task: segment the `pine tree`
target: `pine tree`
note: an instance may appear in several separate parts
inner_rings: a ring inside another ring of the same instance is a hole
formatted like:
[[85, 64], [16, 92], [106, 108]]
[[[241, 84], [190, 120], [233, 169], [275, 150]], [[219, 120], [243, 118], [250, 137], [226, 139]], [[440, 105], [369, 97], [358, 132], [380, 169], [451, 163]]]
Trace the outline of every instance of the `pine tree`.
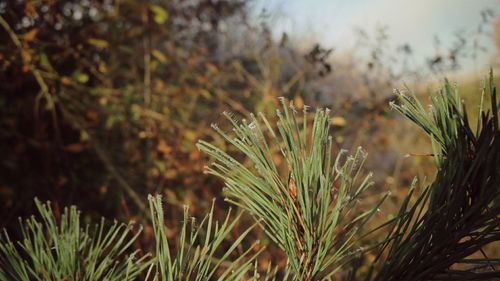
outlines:
[[[106, 224], [103, 220], [94, 227], [81, 225], [80, 214], [75, 207], [66, 208], [59, 220], [49, 206], [35, 199], [41, 221], [33, 217], [21, 222], [22, 241], [12, 242], [5, 231], [0, 237], [0, 280], [145, 280], [166, 281], [189, 280], [289, 280], [297, 281], [334, 280], [340, 272], [347, 272], [350, 280], [380, 281], [384, 280], [495, 280], [500, 278], [500, 259], [487, 256], [483, 248], [500, 240], [500, 136], [496, 90], [491, 72], [488, 84], [483, 85], [478, 121], [473, 129], [465, 107], [456, 90], [446, 80], [443, 88], [433, 97], [431, 109], [427, 111], [414, 94], [396, 93], [399, 98], [392, 106], [426, 132], [432, 140], [437, 171], [435, 181], [428, 185], [414, 181], [398, 212], [379, 227], [368, 229], [367, 225], [389, 194], [383, 195], [373, 207], [360, 211], [359, 201], [371, 185], [371, 175], [361, 175], [366, 154], [359, 148], [352, 156], [342, 150], [334, 156], [333, 140], [330, 136], [329, 110], [320, 108], [311, 119], [307, 107], [300, 113], [282, 98], [275, 123], [260, 113], [239, 121], [230, 113], [224, 113], [233, 128], [233, 133], [228, 133], [214, 126], [215, 130], [242, 154], [232, 155], [206, 141], [200, 141], [197, 146], [215, 160], [206, 168], [208, 172], [224, 180], [227, 200], [253, 216], [256, 224], [244, 230], [231, 244], [226, 241], [243, 213], [233, 219], [229, 212], [221, 224], [213, 216], [214, 206], [199, 224], [188, 216], [188, 207], [184, 207], [184, 215], [177, 241], [168, 241], [161, 196], [152, 196], [148, 198], [155, 240], [153, 253], [141, 255], [133, 246], [141, 232], [131, 224]], [[258, 272], [256, 258], [263, 249], [255, 250], [256, 243], [241, 251], [242, 242], [255, 226], [263, 228], [268, 237], [288, 256], [285, 269], [269, 266], [266, 272]], [[376, 255], [367, 272], [360, 271], [360, 265], [368, 252]], [[361, 240], [367, 238], [376, 241], [367, 249], [359, 248]], [[489, 91], [490, 108], [486, 110], [482, 103]], [[381, 233], [386, 233], [381, 242], [375, 240]], [[281, 166], [277, 162], [277, 155], [283, 160]], [[479, 252], [482, 258], [470, 258]], [[235, 258], [236, 248], [241, 252]]]

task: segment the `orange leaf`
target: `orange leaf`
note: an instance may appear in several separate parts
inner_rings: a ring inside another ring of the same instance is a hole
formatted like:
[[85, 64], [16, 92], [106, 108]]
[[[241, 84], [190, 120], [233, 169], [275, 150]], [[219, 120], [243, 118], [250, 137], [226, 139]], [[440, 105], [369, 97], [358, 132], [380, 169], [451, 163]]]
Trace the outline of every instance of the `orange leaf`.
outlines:
[[67, 76], [62, 76], [60, 80], [63, 85], [70, 85], [72, 84], [72, 80], [71, 78]]
[[299, 95], [298, 95], [294, 98], [294, 102], [295, 106], [299, 109], [302, 109], [304, 105], [304, 102], [301, 96]]
[[213, 64], [212, 63], [208, 63], [207, 62], [206, 67], [210, 72], [214, 73], [214, 74], [218, 72], [218, 71], [217, 67]]
[[97, 111], [93, 110], [90, 110], [85, 113], [85, 117], [90, 121], [93, 122], [97, 122], [99, 120], [99, 116]]
[[177, 170], [173, 169], [170, 169], [164, 172], [164, 177], [167, 179], [174, 179], [176, 178], [178, 174]]
[[344, 118], [340, 116], [335, 116], [331, 118], [331, 121], [332, 125], [340, 127], [342, 127], [346, 125], [346, 121], [345, 118]]
[[168, 146], [165, 140], [164, 139], [160, 139], [158, 143], [156, 148], [157, 150], [158, 151], [164, 154], [168, 154], [172, 152], [172, 147]]
[[25, 4], [24, 11], [26, 16], [31, 19], [35, 18], [37, 14], [36, 10], [34, 6], [31, 2], [32, 1], [27, 1]]
[[83, 151], [84, 150], [84, 146], [80, 143], [75, 143], [67, 145], [64, 148], [65, 151], [72, 153], [79, 153]]
[[34, 28], [27, 32], [22, 35], [23, 40], [27, 42], [31, 42], [35, 40], [37, 35], [39, 31], [39, 29], [38, 28]]
[[194, 150], [190, 153], [189, 158], [192, 161], [198, 160], [200, 158], [201, 154], [202, 153], [198, 150]]

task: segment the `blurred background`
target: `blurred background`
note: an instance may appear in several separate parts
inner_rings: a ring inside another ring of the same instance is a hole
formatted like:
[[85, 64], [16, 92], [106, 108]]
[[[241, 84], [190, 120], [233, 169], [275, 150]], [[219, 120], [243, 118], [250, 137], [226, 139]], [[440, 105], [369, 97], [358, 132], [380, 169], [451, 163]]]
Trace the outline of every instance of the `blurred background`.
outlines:
[[[218, 214], [224, 214], [227, 208], [222, 199], [222, 182], [203, 173], [203, 167], [210, 161], [195, 148], [197, 139], [205, 139], [225, 147], [223, 140], [209, 127], [211, 123], [224, 123], [221, 113], [227, 109], [241, 116], [260, 111], [272, 115], [280, 95], [292, 100], [298, 106], [328, 107], [332, 109], [332, 133], [338, 149], [351, 149], [361, 146], [369, 153], [366, 170], [374, 172], [375, 192], [392, 191], [391, 199], [378, 216], [382, 223], [397, 205], [414, 177], [432, 179], [435, 171], [429, 142], [417, 129], [389, 108], [394, 88], [408, 87], [423, 96], [436, 90], [444, 77], [456, 82], [471, 111], [476, 112], [482, 80], [491, 68], [498, 73], [500, 66], [500, 0], [442, 0], [438, 1], [358, 0], [267, 1], [195, 0], [143, 1], [121, 0], [84, 0], [74, 1], [52, 0], [0, 0], [0, 226], [16, 231], [18, 216], [25, 217], [34, 213], [33, 197], [52, 201], [56, 211], [73, 203], [83, 211], [88, 221], [103, 216], [109, 219], [134, 220], [147, 225], [141, 244], [150, 246], [151, 232], [145, 213], [147, 194], [163, 194], [168, 205], [167, 212], [172, 237], [179, 225], [183, 204], [190, 204], [192, 215], [203, 216], [216, 196]], [[272, 255], [278, 264], [285, 262], [272, 246], [262, 257], [268, 261]], [[263, 234], [256, 231], [255, 236], [267, 243]]]

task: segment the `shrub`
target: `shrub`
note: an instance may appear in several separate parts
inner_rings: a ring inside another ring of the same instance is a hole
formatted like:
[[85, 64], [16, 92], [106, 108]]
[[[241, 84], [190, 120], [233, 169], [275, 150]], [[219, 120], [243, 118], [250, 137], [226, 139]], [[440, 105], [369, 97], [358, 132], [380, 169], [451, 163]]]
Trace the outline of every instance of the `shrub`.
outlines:
[[[446, 80], [442, 90], [432, 97], [432, 108], [427, 112], [415, 96], [397, 92], [400, 101], [392, 106], [422, 128], [432, 139], [438, 172], [433, 184], [418, 186], [415, 181], [397, 213], [381, 226], [365, 230], [366, 226], [388, 195], [382, 196], [371, 208], [360, 210], [359, 199], [366, 195], [371, 177], [359, 175], [365, 155], [360, 149], [352, 156], [345, 157], [343, 151], [333, 158], [328, 114], [328, 110], [318, 110], [310, 121], [306, 106], [301, 114], [283, 100], [281, 109], [277, 111], [277, 130], [263, 114], [238, 121], [229, 113], [225, 114], [233, 127], [233, 136], [214, 126], [215, 130], [243, 154], [233, 156], [208, 142], [200, 141], [197, 146], [215, 160], [206, 170], [223, 179], [228, 201], [249, 212], [274, 243], [287, 255], [287, 265], [282, 268], [268, 266], [266, 272], [259, 272], [256, 258], [259, 252], [251, 248], [240, 250], [240, 243], [253, 228], [246, 228], [230, 246], [222, 243], [238, 222], [239, 216], [231, 222], [229, 214], [222, 224], [214, 223], [213, 210], [203, 219], [198, 228], [190, 223], [186, 206], [178, 243], [172, 244], [169, 240], [160, 197], [149, 197], [155, 240], [153, 259], [145, 255], [137, 260], [132, 259], [136, 252], [122, 256], [138, 234], [127, 240], [128, 226], [121, 228], [113, 225], [108, 232], [103, 231], [103, 223], [94, 234], [79, 229], [79, 217], [74, 206], [57, 221], [48, 207], [37, 202], [43, 221], [29, 220], [23, 224], [24, 240], [16, 244], [4, 237], [0, 248], [1, 274], [2, 279], [27, 280], [31, 278], [49, 280], [95, 280], [134, 277], [148, 269], [140, 278], [158, 280], [330, 280], [337, 278], [355, 280], [485, 280], [499, 277], [499, 259], [488, 257], [482, 248], [500, 240], [500, 135], [496, 91], [491, 73], [488, 87], [483, 87], [482, 98], [489, 89], [491, 105], [486, 111], [481, 101], [478, 122], [475, 128], [471, 127], [466, 110], [458, 94]], [[116, 266], [100, 275], [89, 275], [94, 269], [116, 260]], [[360, 267], [370, 255], [374, 255], [366, 272]], [[387, 237], [377, 243], [372, 235], [381, 232]], [[372, 241], [369, 248], [359, 248], [367, 238]], [[230, 258], [237, 248], [240, 255], [237, 259]], [[481, 252], [481, 258], [470, 257]]]

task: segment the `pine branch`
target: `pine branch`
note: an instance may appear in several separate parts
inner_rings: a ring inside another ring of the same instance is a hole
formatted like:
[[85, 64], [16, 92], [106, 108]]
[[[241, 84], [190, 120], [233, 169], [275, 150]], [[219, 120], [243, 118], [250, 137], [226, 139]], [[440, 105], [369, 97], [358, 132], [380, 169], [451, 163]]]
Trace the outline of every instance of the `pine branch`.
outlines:
[[[288, 256], [288, 268], [294, 280], [315, 280], [331, 276], [340, 269], [340, 265], [358, 251], [353, 251], [355, 236], [360, 229], [377, 210], [378, 205], [348, 222], [346, 216], [366, 189], [371, 185], [370, 175], [361, 178], [361, 171], [365, 158], [365, 153], [360, 149], [352, 156], [346, 156], [344, 150], [334, 159], [332, 155], [333, 143], [329, 135], [330, 125], [329, 110], [318, 110], [314, 116], [311, 127], [306, 107], [300, 117], [292, 103], [287, 107], [283, 98], [281, 110], [277, 110], [276, 130], [262, 113], [258, 118], [251, 114], [249, 122], [244, 119], [239, 122], [229, 114], [224, 114], [233, 126], [234, 136], [229, 135], [214, 125], [214, 129], [231, 144], [244, 154], [251, 164], [247, 166], [222, 150], [205, 141], [199, 141], [198, 148], [214, 158], [215, 162], [207, 168], [208, 173], [218, 176], [225, 181], [225, 193], [228, 197], [228, 201], [250, 212], [261, 224], [267, 234]], [[276, 152], [280, 153], [286, 164], [286, 171], [281, 173], [274, 159]]]
[[238, 222], [241, 214], [230, 222], [230, 211], [221, 225], [213, 219], [214, 204], [208, 215], [197, 226], [194, 218], [190, 219], [188, 215], [189, 207], [185, 205], [184, 212], [184, 218], [177, 246], [179, 250], [175, 254], [171, 252], [170, 246], [167, 236], [167, 229], [164, 223], [164, 214], [160, 196], [148, 197], [156, 242], [156, 267], [153, 280], [169, 281], [192, 280], [200, 281], [205, 280], [217, 280], [222, 281], [245, 280], [252, 269], [253, 262], [260, 252], [252, 253], [253, 248], [259, 243], [257, 242], [240, 254], [237, 259], [230, 261], [229, 257], [234, 253], [248, 233], [252, 230], [253, 226], [245, 230], [242, 234], [238, 236], [227, 250], [221, 252], [220, 248]]
[[43, 204], [35, 198], [35, 202], [42, 220], [38, 221], [33, 217], [24, 221], [20, 221], [23, 240], [13, 243], [6, 232], [0, 236], [0, 280], [17, 280], [21, 281], [38, 280], [120, 280], [133, 280], [153, 262], [148, 255], [137, 258], [138, 251], [128, 253], [133, 243], [137, 238], [142, 228], [135, 235], [131, 236], [132, 224], [120, 224], [116, 222], [109, 227], [105, 226], [104, 219], [90, 231], [91, 226], [86, 225], [82, 230], [80, 220], [80, 214], [74, 206], [65, 209], [60, 221], [56, 219], [48, 204]]
[[[432, 97], [431, 111], [427, 112], [414, 96], [405, 95], [398, 92], [401, 104], [392, 106], [429, 134], [435, 144], [435, 155], [438, 168], [438, 173], [434, 182], [423, 190], [413, 205], [408, 204], [413, 193], [412, 189], [403, 205], [390, 233], [380, 248], [377, 260], [383, 263], [379, 271], [375, 274], [374, 267], [365, 280], [486, 280], [500, 277], [500, 260], [486, 257], [475, 260], [466, 259], [471, 255], [482, 250], [484, 246], [500, 240], [500, 132], [498, 128], [498, 108], [496, 102], [496, 90], [493, 84], [493, 75], [490, 74], [489, 89], [491, 96], [491, 112], [484, 112], [481, 104], [480, 119], [475, 134], [470, 126], [466, 110], [456, 90], [451, 87], [448, 80], [436, 96]], [[387, 257], [383, 262], [379, 259], [384, 250], [388, 250]], [[460, 270], [455, 267], [461, 264]]]

